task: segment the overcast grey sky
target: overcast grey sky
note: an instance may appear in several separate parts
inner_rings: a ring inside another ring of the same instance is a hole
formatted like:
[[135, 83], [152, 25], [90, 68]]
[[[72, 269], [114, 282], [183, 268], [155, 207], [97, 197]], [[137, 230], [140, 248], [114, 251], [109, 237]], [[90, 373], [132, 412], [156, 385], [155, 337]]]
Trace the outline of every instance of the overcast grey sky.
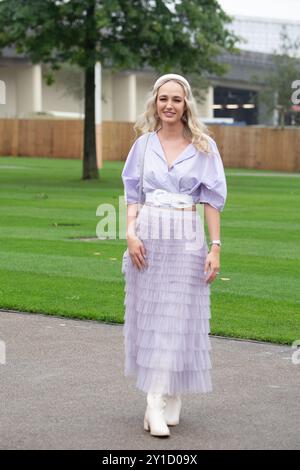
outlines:
[[217, 0], [225, 12], [231, 15], [236, 14], [251, 16], [283, 19], [287, 19], [300, 22], [300, 0]]

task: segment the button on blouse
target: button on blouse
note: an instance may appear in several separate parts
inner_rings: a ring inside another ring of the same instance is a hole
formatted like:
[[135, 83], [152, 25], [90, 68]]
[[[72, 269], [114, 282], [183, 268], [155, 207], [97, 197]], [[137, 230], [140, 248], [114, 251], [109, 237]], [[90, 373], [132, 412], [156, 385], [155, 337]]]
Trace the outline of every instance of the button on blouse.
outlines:
[[[221, 212], [224, 208], [227, 196], [227, 186], [223, 163], [216, 143], [209, 135], [208, 138], [210, 145], [210, 153], [208, 154], [200, 151], [191, 143], [181, 152], [169, 167], [161, 144], [156, 131], [150, 132], [144, 161], [144, 182], [143, 189], [144, 193], [158, 189], [163, 189], [171, 192], [188, 194], [192, 196], [195, 203], [208, 203]], [[147, 138], [148, 134], [144, 134], [137, 139], [132, 146], [128, 154], [122, 173], [125, 200], [127, 204], [137, 203], [139, 196], [140, 160], [144, 153]]]

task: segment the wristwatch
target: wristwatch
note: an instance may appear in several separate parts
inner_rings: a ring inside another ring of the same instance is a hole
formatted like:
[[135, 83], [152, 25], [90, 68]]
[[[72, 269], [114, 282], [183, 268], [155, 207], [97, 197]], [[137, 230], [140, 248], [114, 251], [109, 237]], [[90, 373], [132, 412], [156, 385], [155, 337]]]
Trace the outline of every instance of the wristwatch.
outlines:
[[221, 241], [219, 240], [211, 240], [209, 244], [211, 245], [216, 244], [220, 246], [221, 246]]

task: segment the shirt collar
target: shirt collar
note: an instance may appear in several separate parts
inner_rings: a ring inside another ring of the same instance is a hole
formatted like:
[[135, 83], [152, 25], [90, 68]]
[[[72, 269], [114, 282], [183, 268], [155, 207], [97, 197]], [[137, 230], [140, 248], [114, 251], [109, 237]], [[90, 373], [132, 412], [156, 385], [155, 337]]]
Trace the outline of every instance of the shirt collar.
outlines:
[[[152, 149], [166, 164], [168, 167], [168, 163], [165, 157], [165, 155], [156, 130], [152, 132], [151, 145]], [[176, 164], [180, 163], [180, 162], [192, 157], [196, 154], [197, 151], [195, 147], [191, 142], [177, 157], [173, 162], [170, 168], [171, 168]]]

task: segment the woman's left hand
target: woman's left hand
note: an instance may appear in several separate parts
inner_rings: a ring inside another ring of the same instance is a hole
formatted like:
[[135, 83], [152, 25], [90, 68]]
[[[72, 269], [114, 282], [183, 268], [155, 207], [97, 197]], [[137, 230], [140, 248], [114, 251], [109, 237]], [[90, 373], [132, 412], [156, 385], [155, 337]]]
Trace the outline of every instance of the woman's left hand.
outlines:
[[211, 283], [216, 277], [219, 272], [220, 266], [220, 248], [218, 247], [217, 249], [213, 249], [207, 254], [204, 270], [204, 274], [206, 275], [208, 271], [209, 269], [210, 271], [209, 276], [204, 280], [208, 283]]

